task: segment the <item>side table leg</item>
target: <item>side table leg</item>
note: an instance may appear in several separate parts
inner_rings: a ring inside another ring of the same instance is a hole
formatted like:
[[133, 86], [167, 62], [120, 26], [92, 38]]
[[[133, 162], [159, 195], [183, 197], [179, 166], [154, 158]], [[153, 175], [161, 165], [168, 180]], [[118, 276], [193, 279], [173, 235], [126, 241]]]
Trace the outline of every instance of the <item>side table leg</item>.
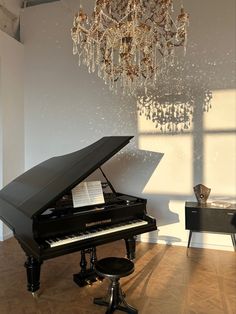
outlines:
[[187, 257], [188, 255], [188, 250], [190, 246], [191, 239], [192, 235], [192, 230], [190, 230], [189, 233], [189, 235], [187, 247]]
[[236, 239], [235, 234], [231, 234], [232, 244], [233, 242], [234, 251], [236, 251]]

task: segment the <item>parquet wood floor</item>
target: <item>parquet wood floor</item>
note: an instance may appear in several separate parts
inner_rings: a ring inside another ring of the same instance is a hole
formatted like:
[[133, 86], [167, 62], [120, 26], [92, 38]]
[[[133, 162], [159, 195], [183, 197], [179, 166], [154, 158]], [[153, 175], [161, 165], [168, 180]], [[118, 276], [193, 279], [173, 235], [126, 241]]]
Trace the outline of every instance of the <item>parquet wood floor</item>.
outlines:
[[[138, 309], [140, 314], [236, 314], [236, 254], [232, 252], [191, 248], [187, 258], [186, 253], [186, 248], [143, 243], [137, 243], [137, 257], [135, 263], [135, 273], [121, 280], [122, 287], [126, 294], [126, 298], [129, 303]], [[26, 275], [24, 265], [25, 255], [15, 239], [10, 239], [0, 244], [0, 314], [7, 314], [93, 314], [105, 313], [105, 308], [93, 304], [93, 297], [99, 297], [105, 295], [108, 284], [106, 280], [102, 283], [96, 283], [90, 287], [80, 288], [72, 281], [72, 275], [79, 271], [80, 252], [45, 261], [42, 266], [40, 295], [36, 301], [26, 289]], [[98, 257], [113, 256], [124, 256], [126, 251], [122, 240], [98, 247]], [[114, 313], [123, 313], [118, 311]]]

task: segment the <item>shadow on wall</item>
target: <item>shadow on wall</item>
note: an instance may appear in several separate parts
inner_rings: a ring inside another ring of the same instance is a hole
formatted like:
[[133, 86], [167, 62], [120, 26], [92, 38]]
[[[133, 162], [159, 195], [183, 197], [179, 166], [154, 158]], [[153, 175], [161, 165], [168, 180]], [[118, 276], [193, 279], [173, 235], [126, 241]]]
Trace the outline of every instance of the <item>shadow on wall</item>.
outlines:
[[[235, 138], [236, 127], [235, 114], [235, 58], [233, 50], [222, 52], [222, 59], [219, 54], [215, 55], [209, 51], [204, 50], [193, 44], [188, 50], [184, 66], [180, 68], [182, 74], [178, 77], [178, 69], [170, 73], [172, 82], [176, 81], [180, 88], [188, 94], [188, 98], [193, 106], [191, 123], [188, 128], [183, 128], [183, 131], [173, 132], [169, 130], [165, 119], [156, 121], [145, 116], [145, 110], [138, 120], [139, 147], [155, 151], [160, 149], [165, 157], [156, 173], [153, 173], [153, 177], [145, 191], [145, 196], [148, 200], [149, 207], [157, 219], [159, 227], [164, 227], [157, 238], [173, 242], [169, 233], [175, 230], [184, 237], [184, 202], [188, 200], [196, 201], [192, 188], [199, 183], [205, 184], [212, 188], [213, 197], [235, 196], [235, 159], [234, 161], [236, 143]], [[169, 88], [168, 100], [163, 105], [172, 107], [176, 104], [170, 100], [180, 102], [181, 98], [176, 98], [176, 89]], [[176, 206], [171, 206], [171, 202], [182, 203], [175, 214], [170, 210]], [[203, 236], [198, 234], [197, 243], [203, 242]], [[178, 226], [174, 226], [172, 230], [168, 225], [179, 221]], [[208, 107], [212, 107], [208, 113], [204, 113], [204, 106]], [[175, 115], [170, 123], [174, 124], [177, 120]], [[165, 94], [168, 86], [161, 86]], [[150, 104], [144, 108], [150, 110]], [[167, 112], [165, 106], [163, 115]], [[155, 122], [159, 123], [157, 128]], [[163, 123], [161, 132], [161, 122]], [[168, 84], [168, 78], [165, 83]]]
[[[157, 223], [159, 227], [162, 224], [177, 223], [179, 220], [178, 214], [174, 213], [170, 210], [169, 203], [170, 199], [168, 197], [164, 200], [162, 196], [152, 195], [144, 193], [145, 188], [148, 183], [154, 172], [158, 172], [158, 167], [164, 157], [164, 153], [133, 149], [130, 150], [126, 149], [121, 152], [107, 164], [105, 170], [114, 180], [114, 186], [117, 191], [146, 198], [148, 200], [147, 205], [147, 210], [148, 214], [158, 218]], [[160, 219], [159, 215], [156, 215], [156, 211], [157, 205], [160, 201], [160, 199], [162, 200], [161, 205], [162, 205], [159, 212], [164, 212], [165, 219]]]
[[[212, 93], [208, 87], [208, 78], [199, 65], [194, 64], [184, 58], [176, 57], [173, 63], [170, 65], [163, 64], [159, 70], [157, 82], [154, 88], [152, 87], [148, 88], [147, 94], [143, 91], [138, 91], [137, 106], [139, 114], [145, 116], [146, 119], [152, 121], [154, 124], [156, 129], [164, 133], [176, 134], [187, 130], [191, 127], [194, 112], [200, 107], [202, 112], [210, 111], [211, 105]], [[201, 97], [201, 103], [197, 100]]]
[[235, 89], [235, 56], [233, 51], [228, 51], [224, 59], [217, 58], [212, 60], [204, 50], [199, 54], [197, 45], [192, 44], [188, 49], [187, 56], [179, 55], [175, 57], [174, 62], [170, 65], [162, 64], [159, 70], [157, 82], [155, 86], [148, 87], [148, 91], [146, 95], [144, 90], [139, 90], [137, 100], [137, 109], [139, 114], [149, 120], [154, 124], [154, 133], [177, 134], [188, 131], [195, 122], [206, 112], [211, 111], [212, 103], [212, 91], [218, 89]]
[[[115, 156], [107, 165], [106, 170], [114, 179], [114, 183], [115, 187], [122, 192], [134, 194], [141, 195], [148, 181], [154, 172], [157, 168], [163, 157], [164, 153], [146, 151], [144, 150], [130, 149], [126, 148]], [[124, 185], [126, 190], [124, 192]]]

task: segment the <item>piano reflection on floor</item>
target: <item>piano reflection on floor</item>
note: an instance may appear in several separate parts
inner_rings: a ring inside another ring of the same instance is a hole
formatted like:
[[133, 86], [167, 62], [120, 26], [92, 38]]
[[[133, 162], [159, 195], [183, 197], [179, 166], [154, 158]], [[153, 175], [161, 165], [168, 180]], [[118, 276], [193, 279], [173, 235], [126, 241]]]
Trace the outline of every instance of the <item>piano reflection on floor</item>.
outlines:
[[[17, 178], [0, 191], [0, 217], [14, 232], [16, 238], [27, 255], [26, 267], [28, 283], [28, 290], [34, 294], [40, 287], [40, 272], [43, 261], [52, 258], [81, 250], [80, 272], [74, 275], [74, 280], [79, 286], [83, 286], [96, 280], [94, 269], [94, 264], [97, 258], [96, 253], [96, 246], [121, 239], [125, 240], [128, 259], [135, 259], [135, 241], [136, 235], [155, 230], [157, 229], [155, 219], [146, 213], [146, 199], [116, 192], [114, 188], [101, 168], [102, 165], [129, 142], [132, 137], [123, 136], [121, 137], [105, 137], [93, 144], [83, 149], [67, 155], [52, 158], [32, 168]], [[87, 177], [97, 169], [101, 171], [105, 181], [101, 184], [102, 202], [96, 202], [78, 207], [74, 205], [74, 199], [73, 190], [81, 184], [85, 183]], [[89, 263], [85, 259], [89, 254]]]

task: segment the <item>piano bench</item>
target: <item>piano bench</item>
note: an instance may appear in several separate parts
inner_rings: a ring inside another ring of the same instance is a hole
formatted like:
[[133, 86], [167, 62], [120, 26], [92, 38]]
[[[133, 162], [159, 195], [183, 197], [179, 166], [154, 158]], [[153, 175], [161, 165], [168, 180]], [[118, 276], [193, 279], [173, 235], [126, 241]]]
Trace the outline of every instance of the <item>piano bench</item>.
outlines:
[[94, 298], [94, 303], [103, 306], [107, 306], [106, 314], [113, 313], [116, 309], [127, 313], [137, 314], [139, 312], [127, 303], [124, 298], [125, 298], [125, 294], [122, 292], [119, 281], [120, 278], [130, 275], [134, 270], [134, 263], [129, 260], [125, 258], [113, 257], [108, 257], [97, 261], [95, 264], [95, 271], [99, 276], [104, 277], [110, 279], [110, 284], [107, 296], [103, 298]]

